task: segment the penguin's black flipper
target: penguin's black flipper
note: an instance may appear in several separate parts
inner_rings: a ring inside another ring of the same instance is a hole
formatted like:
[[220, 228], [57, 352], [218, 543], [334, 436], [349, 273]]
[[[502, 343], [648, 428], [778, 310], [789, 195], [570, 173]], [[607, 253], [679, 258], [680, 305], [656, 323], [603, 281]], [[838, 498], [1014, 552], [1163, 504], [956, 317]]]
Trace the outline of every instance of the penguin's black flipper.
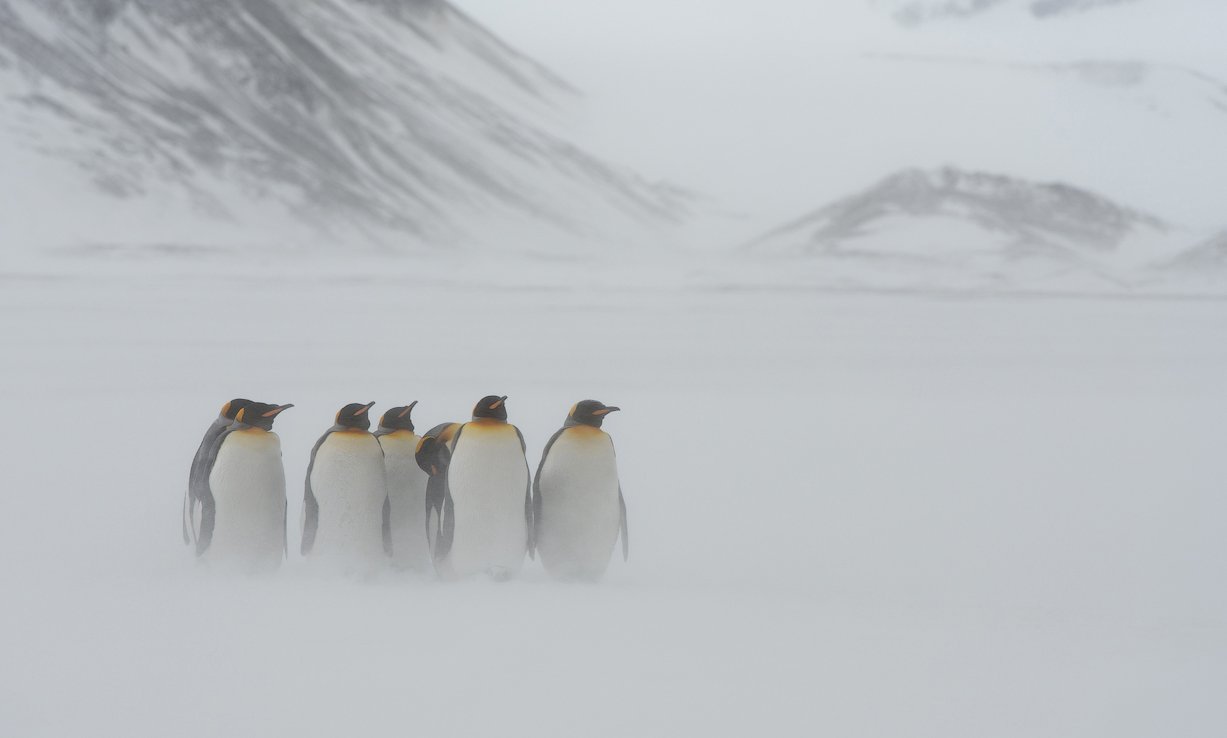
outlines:
[[626, 562], [629, 556], [629, 545], [626, 504], [622, 492], [620, 485], [619, 488], [620, 520], [620, 533], [622, 540], [623, 557]]
[[[196, 470], [194, 483], [190, 482], [189, 494], [201, 507], [200, 529], [196, 532], [196, 553], [198, 557], [204, 554], [210, 546], [216, 518], [215, 502], [209, 483], [209, 478], [220, 449], [228, 435], [240, 426], [227, 420], [225, 425], [216, 422], [200, 448], [205, 452]], [[189, 513], [195, 513], [193, 505]]]
[[303, 519], [300, 553], [304, 556], [309, 555], [313, 548], [318, 527], [319, 504], [313, 493], [311, 479], [317, 452], [334, 429], [329, 429], [317, 441], [311, 452], [310, 460], [305, 480]]
[[530, 482], [526, 489], [525, 506], [525, 513], [527, 536], [527, 552], [530, 560], [535, 560], [536, 552], [536, 539], [535, 512]]
[[[199, 445], [190, 467], [188, 491], [185, 497], [183, 531], [185, 545], [189, 545], [199, 537], [196, 526], [196, 505], [202, 503], [206, 495], [211, 496], [208, 486], [210, 473], [215, 462], [223, 439], [233, 422], [227, 418], [218, 418], [213, 421]], [[204, 552], [198, 548], [198, 553]]]
[[538, 467], [533, 478], [532, 489], [532, 523], [531, 550], [535, 552], [537, 540], [537, 533], [541, 523], [543, 502], [540, 486], [541, 474], [550, 451], [557, 440], [568, 428], [564, 427], [551, 436], [544, 447]]
[[306, 556], [310, 554], [313, 548], [318, 527], [318, 521], [319, 509], [318, 502], [314, 496], [308, 482], [304, 500], [303, 527], [300, 554]]
[[189, 533], [189, 524], [188, 520], [189, 514], [189, 505], [191, 505], [190, 484], [189, 490], [185, 493], [182, 516], [182, 534], [184, 545], [191, 545], [191, 539]]
[[391, 522], [391, 508], [390, 497], [386, 497], [382, 507], [382, 536], [384, 551], [387, 556], [392, 556], [393, 552], [392, 545]]
[[435, 548], [435, 562], [443, 561], [449, 555], [454, 539], [455, 526], [454, 511], [454, 503], [449, 490], [445, 495], [442, 507], [439, 535]]
[[215, 501], [210, 493], [209, 496], [202, 501], [202, 507], [200, 524], [200, 528], [196, 542], [196, 554], [198, 557], [204, 554], [210, 546], [215, 523], [216, 510], [215, 509]]
[[533, 498], [534, 494], [534, 479], [526, 457], [526, 443], [522, 432], [516, 427], [515, 429], [525, 456], [526, 478], [526, 488], [524, 508], [527, 537], [527, 552], [530, 560], [535, 560], [536, 551], [535, 510]]
[[445, 482], [443, 476], [429, 478], [427, 483], [426, 500], [426, 515], [425, 522], [428, 547], [433, 561], [435, 554], [435, 548], [440, 535], [442, 519], [442, 513], [445, 494], [444, 489]]

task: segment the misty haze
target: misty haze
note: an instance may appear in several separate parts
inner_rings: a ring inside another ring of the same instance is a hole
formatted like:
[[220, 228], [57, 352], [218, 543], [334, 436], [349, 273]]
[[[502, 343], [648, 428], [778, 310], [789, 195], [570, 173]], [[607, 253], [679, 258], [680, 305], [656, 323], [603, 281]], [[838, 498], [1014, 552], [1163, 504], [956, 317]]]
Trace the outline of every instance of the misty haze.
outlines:
[[711, 735], [1220, 737], [1226, 730], [1227, 656], [1227, 207], [1227, 6], [1216, 0], [624, 0], [0, 0], [0, 348], [3, 469], [0, 735], [707, 736]]

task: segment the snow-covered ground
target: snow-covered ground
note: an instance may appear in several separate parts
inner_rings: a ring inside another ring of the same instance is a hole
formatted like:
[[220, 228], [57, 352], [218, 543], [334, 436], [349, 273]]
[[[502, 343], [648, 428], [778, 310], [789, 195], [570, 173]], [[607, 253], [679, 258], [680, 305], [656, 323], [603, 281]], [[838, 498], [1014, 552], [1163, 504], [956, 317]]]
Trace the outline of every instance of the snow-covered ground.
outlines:
[[[0, 693], [0, 733], [7, 735], [239, 736], [298, 735], [668, 736], [697, 735], [970, 736], [1222, 736], [1227, 729], [1227, 538], [1227, 454], [1227, 311], [1221, 301], [857, 296], [816, 292], [703, 287], [641, 264], [508, 262], [500, 276], [476, 280], [474, 263], [435, 261], [417, 278], [404, 262], [348, 261], [339, 277], [325, 263], [172, 256], [144, 261], [119, 255], [113, 265], [59, 257], [59, 263], [0, 276], [0, 394], [4, 500], [0, 520]], [[378, 400], [377, 410], [419, 399], [420, 425], [463, 418], [479, 396], [507, 393], [511, 418], [525, 431], [532, 463], [572, 402], [590, 396], [625, 408], [612, 421], [630, 513], [632, 558], [597, 587], [551, 584], [535, 564], [519, 582], [446, 585], [385, 575], [370, 581], [331, 580], [308, 570], [296, 555], [271, 579], [219, 579], [198, 567], [180, 542], [179, 509], [195, 444], [223, 401], [237, 395], [297, 405], [278, 420], [290, 486], [291, 552], [309, 448], [342, 403]]]

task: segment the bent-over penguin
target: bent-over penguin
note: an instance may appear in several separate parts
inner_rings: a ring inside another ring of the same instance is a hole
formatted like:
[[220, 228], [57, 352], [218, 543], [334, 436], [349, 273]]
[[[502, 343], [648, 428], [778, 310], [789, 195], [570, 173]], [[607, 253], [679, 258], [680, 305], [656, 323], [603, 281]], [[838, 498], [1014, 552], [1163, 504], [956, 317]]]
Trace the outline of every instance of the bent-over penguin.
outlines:
[[[450, 459], [451, 445], [458, 430], [462, 427], [461, 423], [450, 422], [437, 425], [421, 436], [416, 449], [415, 459], [419, 467], [428, 477], [426, 489], [426, 508], [425, 531], [431, 563], [445, 558], [448, 551], [440, 546], [444, 539], [449, 547], [453, 534], [454, 515], [447, 498], [447, 481], [446, 472]], [[445, 520], [450, 527], [445, 537], [442, 527]]]
[[606, 417], [619, 409], [594, 400], [584, 400], [571, 408], [564, 425], [546, 444], [534, 481], [534, 521], [536, 552], [550, 576], [563, 579], [599, 580], [604, 574], [619, 535], [622, 539], [623, 559], [628, 558], [629, 549], [626, 508], [620, 485], [612, 439], [601, 427]]

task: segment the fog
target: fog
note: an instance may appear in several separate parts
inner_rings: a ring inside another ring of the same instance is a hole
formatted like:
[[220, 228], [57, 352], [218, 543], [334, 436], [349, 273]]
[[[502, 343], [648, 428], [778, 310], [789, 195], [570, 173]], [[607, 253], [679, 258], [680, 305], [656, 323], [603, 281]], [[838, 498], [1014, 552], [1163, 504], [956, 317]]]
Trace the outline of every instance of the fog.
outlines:
[[[1227, 7], [1213, 0], [1144, 1], [1056, 20], [1038, 20], [1012, 4], [969, 22], [935, 21], [914, 29], [895, 23], [885, 11], [860, 0], [765, 0], [750, 8], [724, 1], [675, 0], [618, 2], [534, 0], [464, 0], [457, 4], [568, 77], [585, 93], [586, 131], [597, 148], [654, 176], [676, 180], [716, 196], [723, 209], [743, 217], [719, 222], [702, 239], [744, 240], [904, 167], [954, 165], [1079, 183], [1189, 225], [1219, 227], [1223, 221], [1218, 193], [1227, 185], [1220, 141], [1221, 115], [1191, 116], [1181, 111], [1159, 110], [1171, 81], [1131, 97], [1126, 86], [1095, 95], [1095, 88], [1044, 80], [1046, 65], [1091, 61], [1169, 64], [1227, 80], [1227, 63], [1217, 29], [1227, 23]], [[1146, 124], [1156, 111], [1166, 123]]]
[[[4, 503], [0, 523], [0, 735], [15, 735], [884, 736], [1222, 736], [1227, 675], [1227, 456], [1227, 242], [1220, 194], [1227, 185], [1227, 64], [1216, 2], [1135, 0], [1037, 20], [1022, 2], [1002, 2], [978, 15], [902, 25], [890, 13], [906, 3], [464, 0], [454, 3], [493, 37], [438, 2], [92, 3], [0, 0], [0, 394]], [[535, 560], [509, 582], [376, 570], [347, 576], [298, 554], [311, 448], [345, 403], [377, 401], [371, 415], [414, 401], [417, 429], [467, 419], [479, 397], [504, 394], [532, 470], [575, 402], [590, 397], [622, 408], [603, 424], [615, 443], [632, 544], [598, 583], [555, 582]], [[181, 509], [194, 452], [222, 403], [235, 397], [295, 405], [276, 418], [287, 483], [288, 555], [276, 573], [243, 577], [198, 560], [181, 540]]]

